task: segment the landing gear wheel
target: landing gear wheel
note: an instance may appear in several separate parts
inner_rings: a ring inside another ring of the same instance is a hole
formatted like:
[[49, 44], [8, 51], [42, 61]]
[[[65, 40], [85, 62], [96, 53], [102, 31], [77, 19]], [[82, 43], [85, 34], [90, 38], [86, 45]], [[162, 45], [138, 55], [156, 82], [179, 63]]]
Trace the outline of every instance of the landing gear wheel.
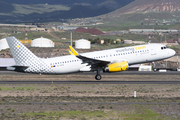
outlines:
[[152, 70], [155, 72], [158, 70], [156, 69]]
[[102, 76], [101, 78], [101, 75], [96, 75], [95, 78], [97, 80], [101, 80]]

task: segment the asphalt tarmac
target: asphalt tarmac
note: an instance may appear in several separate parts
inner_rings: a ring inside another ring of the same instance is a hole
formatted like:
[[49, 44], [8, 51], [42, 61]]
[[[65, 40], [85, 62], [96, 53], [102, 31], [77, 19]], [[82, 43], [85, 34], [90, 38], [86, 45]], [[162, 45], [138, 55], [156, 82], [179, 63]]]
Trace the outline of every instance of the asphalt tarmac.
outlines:
[[180, 81], [105, 81], [102, 80], [98, 81], [0, 81], [0, 84], [180, 84]]
[[[148, 71], [122, 71], [124, 72], [119, 72], [107, 73], [109, 72], [103, 73], [102, 71], [101, 75], [180, 75], [180, 71], [172, 71], [162, 72], [156, 71], [158, 72]], [[0, 71], [0, 75], [21, 75], [32, 74], [30, 73], [24, 73], [12, 71]], [[77, 73], [70, 73], [73, 74], [79, 74], [80, 76], [80, 74], [84, 75], [82, 74], [87, 75], [94, 75], [97, 73], [95, 72], [81, 72]]]
[[[0, 84], [180, 84], [180, 81], [105, 81], [101, 80], [97, 81], [98, 80], [90, 81], [76, 81], [70, 80], [68, 81], [0, 81]], [[175, 71], [159, 72], [148, 72], [130, 71], [123, 71], [125, 72], [108, 73], [101, 73], [101, 75], [180, 75], [180, 72]], [[10, 71], [0, 71], [0, 75], [29, 75], [29, 73], [25, 73]], [[73, 74], [86, 75], [93, 75], [97, 74], [94, 72], [86, 72], [84, 73], [75, 73]]]

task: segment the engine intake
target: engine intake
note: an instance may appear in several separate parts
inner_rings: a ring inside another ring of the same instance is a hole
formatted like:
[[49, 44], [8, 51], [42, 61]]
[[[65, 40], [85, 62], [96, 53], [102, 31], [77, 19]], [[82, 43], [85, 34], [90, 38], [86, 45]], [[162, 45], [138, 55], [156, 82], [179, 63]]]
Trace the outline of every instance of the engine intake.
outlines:
[[127, 61], [123, 61], [125, 62], [119, 62], [111, 64], [110, 64], [106, 67], [105, 67], [104, 71], [107, 72], [117, 72], [129, 70], [128, 69], [129, 66]]

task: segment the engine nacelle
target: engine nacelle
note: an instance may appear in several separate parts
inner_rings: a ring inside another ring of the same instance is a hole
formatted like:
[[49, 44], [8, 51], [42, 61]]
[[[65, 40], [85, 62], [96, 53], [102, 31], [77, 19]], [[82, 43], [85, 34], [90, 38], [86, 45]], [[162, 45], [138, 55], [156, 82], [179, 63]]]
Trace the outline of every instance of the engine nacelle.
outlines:
[[127, 61], [123, 61], [125, 62], [119, 62], [111, 64], [110, 64], [103, 70], [106, 72], [118, 72], [128, 70], [128, 68], [129, 66]]

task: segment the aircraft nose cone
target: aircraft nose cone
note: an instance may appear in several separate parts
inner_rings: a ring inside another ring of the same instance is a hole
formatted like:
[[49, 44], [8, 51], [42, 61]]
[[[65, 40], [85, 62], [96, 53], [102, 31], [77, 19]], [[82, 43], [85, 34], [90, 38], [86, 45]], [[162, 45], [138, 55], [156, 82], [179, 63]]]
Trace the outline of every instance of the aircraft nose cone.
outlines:
[[171, 52], [173, 56], [176, 54], [175, 50], [171, 49], [173, 50]]

